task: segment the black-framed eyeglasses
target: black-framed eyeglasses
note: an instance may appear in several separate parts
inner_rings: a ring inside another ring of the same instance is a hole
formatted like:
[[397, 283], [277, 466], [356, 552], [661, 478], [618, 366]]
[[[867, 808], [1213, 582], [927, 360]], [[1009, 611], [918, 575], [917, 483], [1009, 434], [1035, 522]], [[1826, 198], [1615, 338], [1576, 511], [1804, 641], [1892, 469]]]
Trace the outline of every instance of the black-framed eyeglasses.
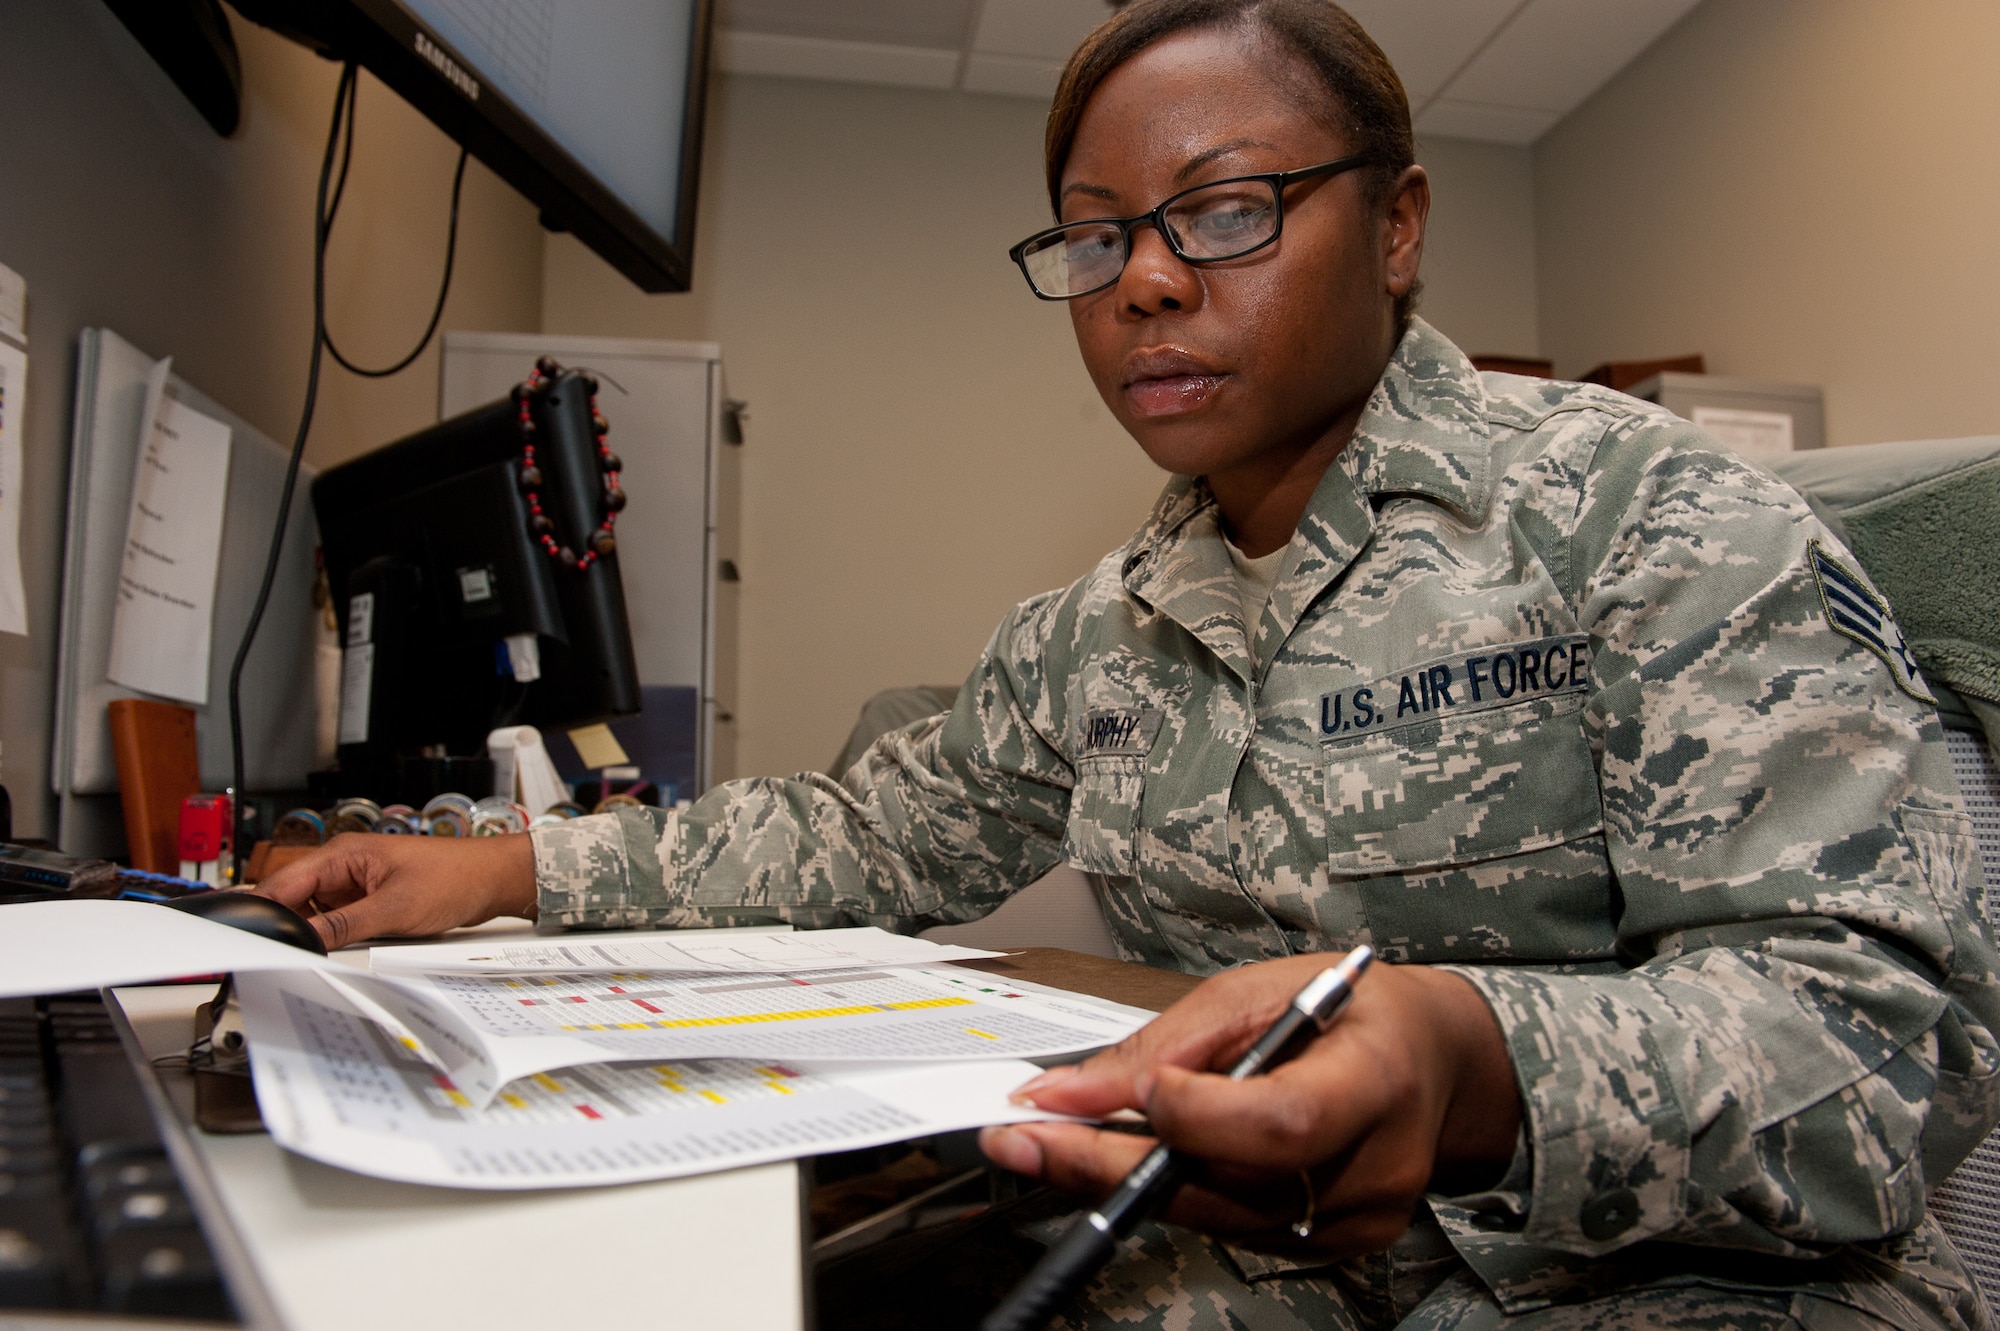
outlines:
[[1153, 225], [1179, 259], [1195, 265], [1239, 258], [1274, 242], [1282, 231], [1284, 189], [1295, 181], [1343, 173], [1373, 162], [1372, 154], [1356, 154], [1292, 171], [1254, 174], [1207, 183], [1173, 194], [1148, 213], [1124, 218], [1097, 218], [1068, 223], [1035, 234], [1008, 251], [1020, 268], [1037, 298], [1063, 301], [1090, 294], [1115, 284], [1130, 256], [1132, 232], [1142, 225]]

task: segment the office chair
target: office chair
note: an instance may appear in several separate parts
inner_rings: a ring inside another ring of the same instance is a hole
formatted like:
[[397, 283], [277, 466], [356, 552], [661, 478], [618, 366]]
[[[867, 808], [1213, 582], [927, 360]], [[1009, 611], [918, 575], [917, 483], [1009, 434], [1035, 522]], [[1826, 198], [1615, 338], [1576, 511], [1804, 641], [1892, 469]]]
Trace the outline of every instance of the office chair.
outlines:
[[[1989, 926], [2000, 926], [2000, 641], [2000, 435], [1884, 444], [1793, 453], [1771, 464], [1846, 544], [1892, 607], [1912, 653], [1939, 699], [1950, 756], [1964, 806], [1974, 820], [1985, 884], [1984, 909]], [[1928, 1204], [1989, 1300], [2000, 1304], [2000, 1130], [1996, 1130], [1950, 1176], [1932, 1186]]]

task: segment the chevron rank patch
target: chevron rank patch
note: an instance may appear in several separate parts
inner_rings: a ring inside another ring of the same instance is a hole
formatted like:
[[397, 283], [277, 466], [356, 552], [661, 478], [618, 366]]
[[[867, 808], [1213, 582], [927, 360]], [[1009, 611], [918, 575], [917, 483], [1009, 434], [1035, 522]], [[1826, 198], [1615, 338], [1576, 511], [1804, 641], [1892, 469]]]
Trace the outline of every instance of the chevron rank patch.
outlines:
[[1936, 706], [1937, 701], [1925, 684], [1907, 644], [1887, 605], [1867, 585], [1824, 552], [1818, 541], [1810, 542], [1810, 559], [1830, 627], [1874, 652], [1889, 668], [1899, 687], [1912, 697]]

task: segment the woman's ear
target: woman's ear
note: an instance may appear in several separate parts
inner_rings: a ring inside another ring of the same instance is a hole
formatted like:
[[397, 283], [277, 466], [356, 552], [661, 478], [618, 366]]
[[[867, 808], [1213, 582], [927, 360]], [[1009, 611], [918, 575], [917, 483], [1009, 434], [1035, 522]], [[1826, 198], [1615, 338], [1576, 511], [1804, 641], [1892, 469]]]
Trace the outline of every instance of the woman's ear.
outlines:
[[1388, 295], [1399, 299], [1411, 290], [1418, 279], [1431, 196], [1427, 173], [1421, 166], [1413, 165], [1404, 170], [1395, 184], [1384, 217], [1385, 264]]

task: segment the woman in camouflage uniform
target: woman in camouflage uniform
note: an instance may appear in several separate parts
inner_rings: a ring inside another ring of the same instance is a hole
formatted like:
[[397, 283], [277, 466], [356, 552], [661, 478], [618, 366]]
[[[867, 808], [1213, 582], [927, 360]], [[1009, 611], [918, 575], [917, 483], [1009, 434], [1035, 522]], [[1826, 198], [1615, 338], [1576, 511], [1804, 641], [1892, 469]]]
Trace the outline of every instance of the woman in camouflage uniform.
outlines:
[[[1173, 480], [1141, 532], [1072, 587], [1024, 603], [1002, 624], [950, 713], [885, 736], [840, 783], [817, 777], [729, 782], [680, 813], [630, 809], [477, 846], [347, 837], [267, 883], [270, 896], [318, 905], [329, 942], [528, 913], [553, 926], [876, 923], [906, 931], [981, 916], [1065, 857], [1089, 874], [1125, 954], [1215, 978], [1122, 1048], [1023, 1088], [1042, 1107], [1090, 1115], [1143, 1107], [1158, 1135], [1209, 1163], [1168, 1217], [1143, 1229], [1092, 1291], [1078, 1323], [1170, 1327], [1979, 1326], [1987, 1313], [1922, 1201], [1995, 1119], [1995, 954], [1972, 908], [1979, 868], [1929, 698], [1879, 597], [1796, 495], [1659, 410], [1591, 387], [1482, 374], [1411, 312], [1430, 196], [1394, 70], [1350, 18], [1323, 0], [1137, 0], [1072, 57], [1049, 120], [1049, 189], [1062, 225], [1015, 251], [1037, 295], [1068, 300], [1083, 358], [1112, 411]], [[1367, 940], [1384, 954], [1339, 1026], [1275, 1075], [1240, 1085], [1215, 1075], [1331, 953]], [[1148, 1143], [1067, 1123], [989, 1130], [986, 1149], [1005, 1166], [1088, 1194], [1108, 1188]], [[1311, 1237], [1292, 1235], [1310, 1192]]]

